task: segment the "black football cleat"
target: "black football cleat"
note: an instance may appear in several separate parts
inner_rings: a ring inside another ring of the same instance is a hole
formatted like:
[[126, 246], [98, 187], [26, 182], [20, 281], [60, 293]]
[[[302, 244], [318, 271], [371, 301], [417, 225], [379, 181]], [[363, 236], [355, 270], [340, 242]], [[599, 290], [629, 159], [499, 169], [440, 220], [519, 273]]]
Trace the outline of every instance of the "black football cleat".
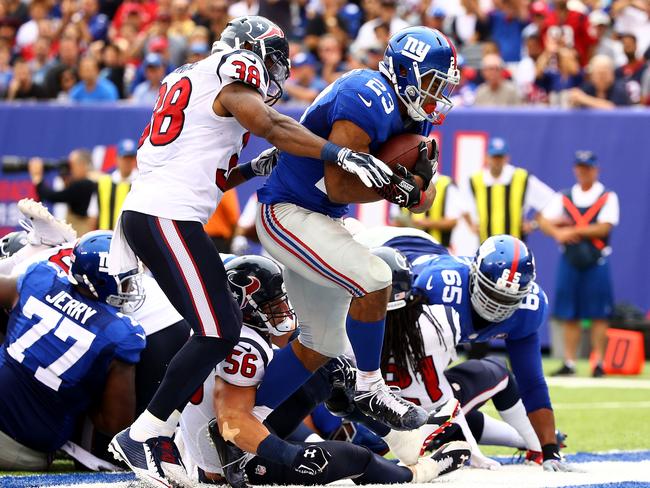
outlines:
[[245, 462], [248, 456], [243, 451], [232, 443], [224, 439], [219, 431], [218, 425], [216, 419], [212, 419], [208, 425], [208, 430], [210, 438], [216, 449], [222, 466], [224, 477], [230, 486], [234, 488], [248, 488], [248, 481], [245, 469]]
[[354, 400], [358, 408], [365, 414], [391, 428], [400, 431], [417, 429], [426, 423], [429, 415], [424, 409], [409, 402], [400, 397], [397, 393], [389, 388], [385, 383], [381, 382], [376, 387], [369, 391], [356, 391]]

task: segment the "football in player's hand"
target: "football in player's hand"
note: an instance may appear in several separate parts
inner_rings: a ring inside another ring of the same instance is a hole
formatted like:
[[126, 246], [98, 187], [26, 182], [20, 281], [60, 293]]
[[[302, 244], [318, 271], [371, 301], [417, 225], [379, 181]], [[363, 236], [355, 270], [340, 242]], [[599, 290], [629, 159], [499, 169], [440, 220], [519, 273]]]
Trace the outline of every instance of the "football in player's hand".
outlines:
[[419, 152], [418, 146], [421, 141], [427, 141], [429, 159], [433, 156], [432, 152], [433, 148], [433, 139], [419, 135], [407, 133], [395, 136], [387, 140], [374, 155], [383, 161], [390, 167], [394, 169], [397, 164], [400, 164], [410, 171], [412, 170], [417, 160]]

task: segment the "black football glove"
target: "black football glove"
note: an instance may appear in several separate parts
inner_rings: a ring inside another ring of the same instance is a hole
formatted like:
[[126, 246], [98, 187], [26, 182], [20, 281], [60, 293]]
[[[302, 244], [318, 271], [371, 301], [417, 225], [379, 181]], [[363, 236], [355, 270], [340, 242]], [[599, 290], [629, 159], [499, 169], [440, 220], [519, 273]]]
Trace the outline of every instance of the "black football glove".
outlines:
[[390, 183], [380, 188], [375, 189], [379, 195], [386, 200], [405, 208], [410, 208], [419, 204], [424, 196], [424, 192], [418, 186], [413, 174], [409, 172], [406, 168], [398, 164], [390, 178]]
[[433, 177], [437, 170], [438, 160], [438, 147], [435, 139], [432, 139], [432, 157], [429, 158], [427, 143], [423, 141], [419, 143], [418, 148], [419, 154], [412, 172], [413, 174], [422, 178], [424, 183], [422, 188], [426, 190], [428, 187]]
[[324, 471], [328, 464], [331, 457], [331, 454], [326, 450], [316, 445], [308, 445], [303, 448], [302, 453], [297, 456], [293, 464], [293, 470], [299, 473], [314, 476]]
[[345, 355], [341, 355], [331, 359], [322, 367], [328, 372], [331, 385], [336, 388], [349, 389], [354, 389], [356, 382], [356, 369]]

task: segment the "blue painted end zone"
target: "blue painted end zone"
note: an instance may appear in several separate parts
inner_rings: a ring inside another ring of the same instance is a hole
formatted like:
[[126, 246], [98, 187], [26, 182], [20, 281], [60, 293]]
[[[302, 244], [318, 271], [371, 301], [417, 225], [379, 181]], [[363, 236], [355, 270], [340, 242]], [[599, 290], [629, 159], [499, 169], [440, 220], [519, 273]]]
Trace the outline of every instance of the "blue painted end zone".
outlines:
[[562, 487], [560, 488], [650, 488], [650, 483], [646, 482], [641, 482], [627, 481], [629, 482], [605, 483], [601, 484], [583, 485], [574, 485]]
[[[650, 450], [643, 451], [632, 451], [605, 453], [588, 453], [582, 452], [574, 454], [570, 454], [566, 455], [567, 461], [574, 463], [597, 462], [617, 461], [618, 462], [634, 462], [650, 460]], [[516, 458], [505, 456], [502, 456], [493, 458], [504, 464], [512, 464], [516, 463]]]
[[52, 474], [40, 475], [18, 476], [9, 476], [0, 478], [0, 485], [4, 488], [33, 488], [47, 486], [57, 486], [70, 484], [91, 483], [97, 483], [103, 485], [109, 485], [113, 483], [133, 481], [136, 479], [133, 473], [67, 473], [63, 474]]

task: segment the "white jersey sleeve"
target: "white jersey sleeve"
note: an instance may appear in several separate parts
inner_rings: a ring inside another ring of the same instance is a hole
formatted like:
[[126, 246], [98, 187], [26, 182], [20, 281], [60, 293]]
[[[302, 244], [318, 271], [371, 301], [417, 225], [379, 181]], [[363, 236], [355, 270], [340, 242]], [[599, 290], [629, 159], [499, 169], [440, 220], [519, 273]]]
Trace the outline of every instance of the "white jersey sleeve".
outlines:
[[216, 374], [225, 381], [236, 386], [245, 387], [256, 387], [262, 380], [265, 374], [265, 370], [273, 356], [273, 352], [270, 346], [259, 334], [248, 327], [244, 326], [241, 332], [240, 338], [238, 343], [224, 361], [219, 364], [216, 369]]
[[264, 99], [268, 91], [269, 77], [262, 60], [257, 55], [250, 51], [244, 50], [234, 50], [223, 56], [217, 67], [217, 75], [220, 79], [222, 88], [234, 82], [240, 82], [251, 86], [257, 90]]

